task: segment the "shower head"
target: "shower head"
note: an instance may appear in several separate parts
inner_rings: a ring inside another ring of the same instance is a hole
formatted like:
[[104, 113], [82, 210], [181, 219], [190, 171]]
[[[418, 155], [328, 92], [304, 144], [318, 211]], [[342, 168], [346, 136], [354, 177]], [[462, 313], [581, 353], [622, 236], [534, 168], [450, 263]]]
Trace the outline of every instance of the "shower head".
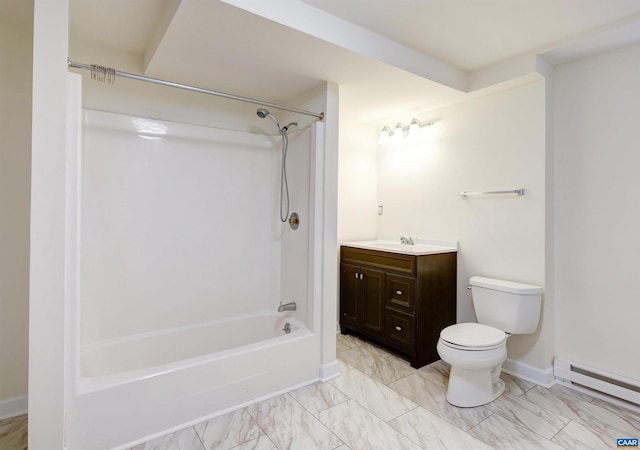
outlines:
[[282, 128], [281, 130], [286, 133], [288, 131], [292, 128], [291, 127], [299, 125], [296, 123], [298, 122], [292, 122], [283, 127]]
[[274, 115], [270, 113], [267, 109], [262, 108], [258, 108], [257, 113], [258, 117], [263, 118], [268, 117], [275, 123], [278, 128], [278, 130], [282, 132], [282, 128], [281, 128], [280, 124]]

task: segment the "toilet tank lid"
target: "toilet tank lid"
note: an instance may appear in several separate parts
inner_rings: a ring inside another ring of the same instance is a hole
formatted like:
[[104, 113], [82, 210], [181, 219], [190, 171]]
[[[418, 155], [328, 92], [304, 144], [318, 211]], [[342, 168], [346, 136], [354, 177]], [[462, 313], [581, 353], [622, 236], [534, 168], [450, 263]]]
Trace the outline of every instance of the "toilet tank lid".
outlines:
[[543, 292], [543, 288], [539, 286], [531, 285], [509, 281], [477, 276], [470, 277], [470, 285], [501, 291], [519, 294], [540, 294]]

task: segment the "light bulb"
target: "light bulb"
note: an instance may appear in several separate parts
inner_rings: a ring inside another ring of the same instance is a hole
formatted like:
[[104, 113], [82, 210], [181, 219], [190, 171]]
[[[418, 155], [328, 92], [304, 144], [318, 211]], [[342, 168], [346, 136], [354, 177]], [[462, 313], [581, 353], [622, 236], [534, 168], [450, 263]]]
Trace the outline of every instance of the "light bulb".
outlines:
[[412, 134], [417, 134], [420, 128], [420, 122], [418, 119], [414, 118], [413, 118], [409, 126], [409, 133]]
[[394, 129], [393, 136], [394, 143], [395, 142], [399, 142], [404, 136], [404, 125], [398, 122]]
[[392, 133], [389, 127], [385, 126], [382, 130], [379, 137], [378, 142], [378, 144], [383, 145], [388, 145], [390, 142]]

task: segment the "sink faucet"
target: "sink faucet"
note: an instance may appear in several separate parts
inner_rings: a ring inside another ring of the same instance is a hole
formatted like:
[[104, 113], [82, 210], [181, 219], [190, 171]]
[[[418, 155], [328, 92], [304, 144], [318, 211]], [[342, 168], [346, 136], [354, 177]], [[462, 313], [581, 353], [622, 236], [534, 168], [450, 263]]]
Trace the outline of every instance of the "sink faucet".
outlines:
[[295, 302], [285, 303], [287, 304], [282, 304], [282, 302], [280, 302], [280, 306], [278, 308], [278, 312], [291, 311], [295, 311], [297, 307], [296, 303]]
[[401, 244], [406, 245], [415, 245], [415, 244], [412, 238], [410, 237], [401, 236], [400, 238]]

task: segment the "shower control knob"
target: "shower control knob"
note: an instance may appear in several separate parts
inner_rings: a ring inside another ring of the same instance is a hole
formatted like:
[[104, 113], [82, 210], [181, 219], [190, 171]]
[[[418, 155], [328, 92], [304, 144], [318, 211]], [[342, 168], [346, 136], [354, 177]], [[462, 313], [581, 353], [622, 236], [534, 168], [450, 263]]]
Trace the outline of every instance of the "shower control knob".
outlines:
[[295, 212], [291, 214], [288, 220], [291, 229], [296, 230], [299, 226], [300, 222], [299, 215]]

